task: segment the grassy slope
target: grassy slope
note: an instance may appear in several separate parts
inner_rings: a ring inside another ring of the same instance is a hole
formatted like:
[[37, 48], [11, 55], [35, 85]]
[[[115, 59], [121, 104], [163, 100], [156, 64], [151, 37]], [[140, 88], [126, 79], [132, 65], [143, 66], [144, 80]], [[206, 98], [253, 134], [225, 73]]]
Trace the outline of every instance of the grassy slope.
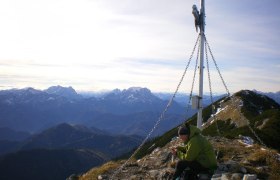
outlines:
[[[264, 97], [253, 92], [249, 91], [249, 94], [244, 93], [244, 91], [241, 91], [235, 94], [239, 96], [242, 100], [244, 104], [241, 110], [244, 115], [249, 121], [251, 126], [256, 133], [267, 146], [280, 150], [280, 141], [279, 137], [280, 133], [280, 105], [273, 100], [267, 97]], [[240, 134], [254, 138], [256, 141], [256, 138], [250, 130], [248, 126], [243, 127], [239, 128], [235, 128], [233, 124], [230, 123], [230, 119], [224, 121], [216, 121], [219, 128], [221, 135], [228, 138], [235, 138]], [[212, 125], [211, 125], [203, 131], [203, 134], [213, 136], [218, 135], [216, 125], [214, 122]], [[263, 124], [265, 125], [260, 129], [257, 127]], [[267, 123], [263, 123], [267, 119]]]
[[[244, 91], [240, 91], [235, 95], [243, 99], [244, 105], [241, 110], [245, 117], [249, 119], [251, 125], [254, 130], [263, 141], [267, 145], [280, 151], [280, 105], [270, 98], [259, 95], [251, 91], [247, 95]], [[207, 128], [203, 130], [203, 135], [218, 136], [217, 127], [218, 124], [221, 135], [228, 138], [234, 138], [241, 134], [241, 135], [250, 136], [256, 140], [254, 135], [247, 126], [239, 128], [237, 128], [232, 124], [230, 123], [230, 119], [223, 121], [217, 121], [217, 125], [214, 123]], [[135, 158], [138, 159], [150, 153], [157, 147], [162, 147], [168, 143], [173, 137], [177, 136], [177, 126], [167, 132], [161, 136], [151, 140], [144, 145], [140, 151], [136, 154]], [[212, 109], [211, 105], [210, 105], [203, 109], [203, 116], [205, 121], [210, 117], [212, 113]], [[191, 124], [196, 125], [197, 118], [196, 114], [189, 119], [184, 122]], [[270, 119], [260, 131], [257, 127], [258, 123], [261, 123], [266, 117]], [[222, 98], [214, 103], [215, 107], [218, 107], [218, 105], [221, 100], [228, 101], [230, 98]], [[261, 114], [257, 113], [261, 110], [262, 112]], [[259, 106], [262, 109], [258, 109]]]

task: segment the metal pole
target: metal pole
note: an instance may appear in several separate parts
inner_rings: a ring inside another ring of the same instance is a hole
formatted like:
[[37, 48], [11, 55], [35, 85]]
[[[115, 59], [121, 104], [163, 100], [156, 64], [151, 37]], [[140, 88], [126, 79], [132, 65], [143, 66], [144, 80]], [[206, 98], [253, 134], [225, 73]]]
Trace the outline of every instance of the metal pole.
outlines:
[[197, 117], [197, 127], [201, 129], [202, 125], [202, 119], [203, 101], [203, 79], [204, 61], [204, 44], [205, 40], [204, 37], [205, 23], [205, 0], [201, 0], [200, 18], [200, 57], [199, 74], [199, 104], [198, 102], [199, 107]]

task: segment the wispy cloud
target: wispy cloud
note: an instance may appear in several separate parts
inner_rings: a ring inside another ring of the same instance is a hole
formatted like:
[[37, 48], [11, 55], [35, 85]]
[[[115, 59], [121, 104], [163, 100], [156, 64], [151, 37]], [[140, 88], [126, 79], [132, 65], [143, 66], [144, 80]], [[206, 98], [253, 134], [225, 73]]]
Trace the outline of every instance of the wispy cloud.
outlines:
[[261, 89], [264, 91], [269, 91], [280, 89], [279, 78], [279, 72], [277, 71], [268, 71], [267, 69], [263, 69], [246, 67], [241, 67], [234, 69], [235, 70], [225, 72], [225, 79], [227, 79], [229, 83], [231, 88], [233, 91], [237, 91], [239, 87], [239, 89]]
[[[150, 0], [137, 1], [125, 0], [121, 3], [113, 0], [103, 1], [59, 1], [51, 0], [47, 2], [32, 0], [22, 1], [12, 0], [0, 2], [0, 22], [3, 26], [0, 30], [0, 83], [4, 86], [31, 86], [46, 87], [54, 84], [71, 85], [81, 89], [102, 89], [125, 88], [132, 86], [139, 86], [148, 87], [155, 91], [173, 91], [177, 84], [189, 58], [196, 39], [198, 35], [195, 31], [191, 8], [193, 3], [199, 5], [197, 0], [188, 1]], [[206, 34], [217, 62], [223, 74], [231, 89], [238, 90], [242, 88], [279, 90], [279, 81], [280, 35], [279, 2], [274, 0], [262, 1], [249, 0], [245, 1], [228, 1], [218, 0], [214, 2], [206, 1]], [[193, 74], [195, 57], [194, 57], [182, 89], [189, 87]], [[212, 82], [216, 86], [219, 82], [219, 76], [213, 72]], [[219, 85], [217, 91], [222, 91], [223, 87]]]

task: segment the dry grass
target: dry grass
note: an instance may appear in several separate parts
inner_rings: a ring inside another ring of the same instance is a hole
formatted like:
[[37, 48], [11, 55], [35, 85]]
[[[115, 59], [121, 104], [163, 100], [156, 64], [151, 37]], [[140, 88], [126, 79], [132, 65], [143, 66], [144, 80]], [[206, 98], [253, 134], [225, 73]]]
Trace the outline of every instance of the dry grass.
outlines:
[[280, 179], [280, 173], [279, 169], [280, 167], [280, 163], [279, 162], [277, 163], [273, 162], [271, 165], [271, 173], [269, 177], [269, 179], [273, 180], [278, 179]]
[[116, 169], [120, 164], [120, 162], [112, 162], [112, 161], [107, 163], [102, 165], [102, 166], [91, 169], [91, 170], [79, 177], [79, 180], [97, 180], [98, 176], [107, 172], [113, 169]]
[[[219, 150], [220, 154], [219, 162], [225, 162], [229, 160], [234, 160], [238, 162], [242, 165], [247, 169], [249, 173], [253, 174], [257, 174], [259, 178], [263, 179], [280, 180], [280, 164], [278, 152], [274, 150], [270, 149], [264, 150], [262, 146], [256, 144], [250, 147], [247, 147], [241, 144], [236, 140], [229, 140], [224, 139], [221, 141], [211, 141], [216, 150]], [[246, 163], [246, 161], [249, 162], [250, 163]]]
[[276, 151], [268, 150], [259, 150], [253, 153], [248, 157], [248, 161], [249, 161], [253, 164], [255, 168], [253, 168], [256, 173], [261, 175], [262, 174], [266, 174], [267, 172], [267, 170], [262, 168], [260, 169], [256, 168], [259, 167], [265, 167], [265, 166], [269, 167], [268, 171], [269, 169], [268, 179], [277, 180], [275, 179], [280, 179], [280, 170], [279, 172], [280, 165], [280, 161], [277, 159], [279, 158]]
[[270, 157], [270, 155], [269, 151], [265, 150], [260, 150], [256, 151], [253, 153], [248, 157], [248, 161], [252, 163], [252, 164], [257, 166], [258, 165], [262, 165], [267, 164], [268, 157]]
[[219, 151], [219, 156], [218, 160], [221, 162], [225, 162], [230, 160], [234, 160], [246, 157], [246, 156], [252, 152], [252, 149], [250, 148], [246, 148], [241, 144], [235, 140], [227, 140], [229, 141], [224, 140], [223, 142], [212, 142], [213, 145], [216, 150]]

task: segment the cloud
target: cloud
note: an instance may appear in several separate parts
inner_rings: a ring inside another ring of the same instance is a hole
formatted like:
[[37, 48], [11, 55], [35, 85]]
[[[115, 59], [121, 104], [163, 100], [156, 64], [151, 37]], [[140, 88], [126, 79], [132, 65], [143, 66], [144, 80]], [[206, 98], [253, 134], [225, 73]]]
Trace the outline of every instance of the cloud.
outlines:
[[280, 88], [279, 71], [268, 71], [265, 69], [258, 69], [247, 67], [240, 67], [229, 71], [225, 72], [225, 79], [227, 79], [230, 85], [231, 89], [233, 89], [233, 91], [236, 91], [242, 89], [257, 89], [263, 91], [278, 91]]
[[[149, 0], [137, 1], [133, 0], [115, 1], [85, 1], [65, 0], [59, 1], [51, 0], [47, 2], [31, 0], [23, 1], [0, 1], [0, 22], [3, 28], [0, 29], [0, 76], [4, 78], [0, 80], [6, 86], [12, 85], [45, 87], [54, 84], [78, 86], [82, 90], [99, 89], [127, 88], [131, 86], [141, 86], [150, 88], [155, 91], [173, 91], [177, 84], [189, 58], [198, 34], [195, 30], [191, 8], [193, 3], [199, 5], [197, 0], [189, 1]], [[243, 2], [217, 0], [217, 2], [206, 1], [206, 35], [217, 62], [230, 88], [236, 90], [243, 88], [269, 88], [277, 90], [279, 82], [275, 77], [279, 77], [279, 59], [280, 35], [278, 30], [280, 24], [278, 2], [270, 0], [265, 2], [251, 0]], [[181, 88], [185, 89], [189, 87], [194, 69], [195, 55], [184, 83]], [[213, 72], [213, 85], [219, 84], [219, 76]], [[266, 87], [261, 87], [255, 82], [257, 78]], [[224, 90], [218, 85], [217, 91]], [[207, 78], [205, 70], [205, 83]]]

